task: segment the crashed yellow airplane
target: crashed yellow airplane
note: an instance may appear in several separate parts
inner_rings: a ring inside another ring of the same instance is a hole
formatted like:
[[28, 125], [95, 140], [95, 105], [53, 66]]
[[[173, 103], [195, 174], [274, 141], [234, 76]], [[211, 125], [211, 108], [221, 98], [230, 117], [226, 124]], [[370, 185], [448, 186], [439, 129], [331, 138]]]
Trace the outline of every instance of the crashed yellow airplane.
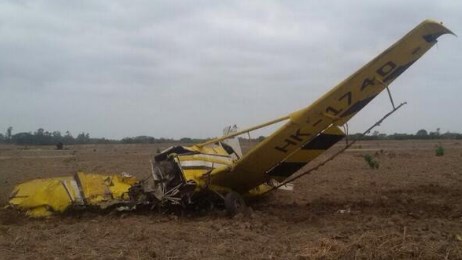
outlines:
[[[453, 33], [439, 22], [425, 20], [393, 45], [309, 106], [284, 117], [238, 132], [230, 128], [223, 137], [189, 147], [183, 146], [171, 147], [155, 156], [152, 165], [152, 175], [148, 178], [140, 181], [131, 176], [104, 176], [93, 174], [78, 173], [73, 177], [68, 177], [34, 180], [20, 184], [13, 191], [9, 202], [12, 207], [25, 211], [27, 215], [36, 217], [45, 216], [77, 208], [104, 208], [112, 206], [126, 206], [130, 208], [145, 206], [153, 208], [160, 207], [193, 207], [208, 202], [224, 205], [230, 214], [236, 213], [245, 205], [242, 197], [261, 194], [286, 179], [343, 138], [345, 134], [340, 128], [433, 46], [440, 35]], [[282, 121], [286, 122], [276, 131], [250, 150], [247, 154], [243, 155], [236, 137], [241, 134]]]

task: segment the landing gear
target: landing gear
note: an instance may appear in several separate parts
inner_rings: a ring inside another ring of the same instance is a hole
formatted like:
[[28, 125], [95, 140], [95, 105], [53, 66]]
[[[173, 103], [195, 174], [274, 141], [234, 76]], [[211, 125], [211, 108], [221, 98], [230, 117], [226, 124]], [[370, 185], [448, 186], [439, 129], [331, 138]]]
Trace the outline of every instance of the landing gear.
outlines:
[[228, 214], [228, 215], [233, 216], [239, 213], [244, 213], [246, 209], [246, 205], [244, 200], [240, 194], [236, 192], [232, 191], [226, 194], [224, 198], [224, 202], [226, 210]]

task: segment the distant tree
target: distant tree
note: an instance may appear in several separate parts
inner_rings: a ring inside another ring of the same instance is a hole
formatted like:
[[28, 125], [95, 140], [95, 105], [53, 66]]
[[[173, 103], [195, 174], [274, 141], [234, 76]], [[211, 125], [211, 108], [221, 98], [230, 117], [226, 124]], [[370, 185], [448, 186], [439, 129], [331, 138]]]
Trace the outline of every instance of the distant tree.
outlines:
[[348, 137], [353, 140], [363, 140], [364, 138], [363, 134], [361, 133], [357, 133], [353, 134], [350, 134]]
[[53, 138], [57, 141], [61, 141], [63, 137], [62, 136], [60, 132], [61, 131], [53, 131], [52, 134]]
[[75, 143], [75, 141], [70, 131], [66, 131], [65, 134], [65, 136], [63, 138], [63, 143], [69, 145], [67, 144], [71, 144]]
[[[0, 134], [0, 143], [11, 143], [21, 145], [56, 145], [61, 142], [64, 145], [75, 144], [76, 140], [68, 130], [66, 133], [63, 137], [59, 131], [48, 131], [42, 128], [37, 129], [34, 133], [28, 132], [23, 132], [12, 135], [12, 127], [9, 127], [5, 134]], [[121, 143], [117, 140], [113, 140], [102, 138], [97, 138], [91, 139], [89, 133], [81, 132], [78, 137], [79, 139], [79, 143], [90, 143], [94, 144], [101, 143]], [[148, 140], [152, 143], [154, 142], [154, 138], [149, 136]], [[11, 137], [7, 140], [7, 136]]]
[[11, 126], [7, 128], [6, 135], [6, 141], [7, 143], [11, 142], [12, 137], [12, 133], [13, 127]]
[[185, 143], [191, 143], [193, 140], [192, 139], [187, 137], [184, 137], [180, 139], [180, 142]]
[[412, 139], [413, 135], [408, 134], [404, 133], [393, 133], [395, 134], [389, 135], [389, 139], [396, 140], [405, 140]]
[[45, 131], [43, 128], [39, 128], [34, 134], [34, 139], [33, 144], [42, 145], [46, 145], [55, 144], [55, 142], [52, 135], [49, 131]]
[[90, 139], [90, 137], [89, 133], [81, 132], [83, 133], [81, 133], [76, 137], [75, 141], [79, 144], [84, 144], [89, 143]]
[[437, 128], [435, 132], [430, 132], [429, 135], [430, 138], [435, 139], [439, 137], [440, 135], [440, 128]]
[[121, 141], [122, 143], [127, 144], [133, 143], [133, 138], [125, 137], [127, 138], [123, 138]]
[[458, 137], [462, 135], [457, 133], [452, 133], [448, 131], [446, 133], [442, 134], [441, 134], [440, 138], [445, 139], [461, 139]]
[[19, 145], [36, 144], [35, 136], [33, 134], [25, 132], [21, 132], [23, 133], [18, 133], [12, 136], [12, 142], [15, 144]]
[[417, 131], [416, 136], [417, 137], [421, 138], [425, 138], [428, 137], [428, 133], [425, 129], [421, 129]]
[[378, 140], [379, 138], [379, 136], [380, 132], [376, 130], [372, 133], [372, 134], [366, 137], [368, 140]]
[[133, 142], [136, 143], [140, 143], [145, 144], [150, 143], [154, 143], [154, 138], [149, 136], [138, 136], [134, 138], [133, 137]]
[[43, 136], [44, 134], [44, 129], [43, 128], [39, 128], [35, 133], [36, 136]]

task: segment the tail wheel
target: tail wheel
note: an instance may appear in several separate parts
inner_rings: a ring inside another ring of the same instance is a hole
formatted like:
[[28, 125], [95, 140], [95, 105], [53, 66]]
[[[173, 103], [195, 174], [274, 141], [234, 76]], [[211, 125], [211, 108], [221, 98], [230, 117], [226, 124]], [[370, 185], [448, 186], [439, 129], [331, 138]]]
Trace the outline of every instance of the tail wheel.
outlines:
[[227, 193], [225, 197], [224, 198], [224, 202], [227, 213], [231, 216], [233, 216], [239, 213], [244, 213], [246, 206], [245, 202], [241, 195], [236, 192], [232, 191], [228, 193]]

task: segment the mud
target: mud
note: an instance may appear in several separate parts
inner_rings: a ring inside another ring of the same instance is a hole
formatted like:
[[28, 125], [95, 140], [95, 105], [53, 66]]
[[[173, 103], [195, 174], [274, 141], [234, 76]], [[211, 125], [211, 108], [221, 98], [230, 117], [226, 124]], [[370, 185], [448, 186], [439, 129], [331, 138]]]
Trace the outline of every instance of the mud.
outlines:
[[[239, 215], [229, 219], [222, 210], [175, 215], [152, 212], [81, 212], [39, 220], [29, 219], [11, 209], [0, 209], [0, 258], [9, 259], [63, 258], [72, 259], [273, 259], [328, 259], [337, 258], [382, 259], [462, 259], [462, 141], [454, 140], [435, 141], [376, 141], [360, 142], [321, 169], [296, 181], [294, 192], [278, 191], [256, 201], [250, 202], [251, 211], [248, 216]], [[34, 147], [0, 146], [0, 204], [6, 205], [8, 194], [16, 183], [38, 177], [71, 175], [78, 170], [112, 173], [126, 172], [142, 178], [149, 173], [149, 160], [158, 147], [154, 145], [83, 145], [67, 147], [67, 150], [57, 151], [52, 147]], [[379, 169], [370, 169], [363, 157], [370, 153], [379, 163]], [[435, 146], [440, 144], [445, 148], [445, 156], [435, 157]], [[330, 153], [341, 147], [337, 146]]]

